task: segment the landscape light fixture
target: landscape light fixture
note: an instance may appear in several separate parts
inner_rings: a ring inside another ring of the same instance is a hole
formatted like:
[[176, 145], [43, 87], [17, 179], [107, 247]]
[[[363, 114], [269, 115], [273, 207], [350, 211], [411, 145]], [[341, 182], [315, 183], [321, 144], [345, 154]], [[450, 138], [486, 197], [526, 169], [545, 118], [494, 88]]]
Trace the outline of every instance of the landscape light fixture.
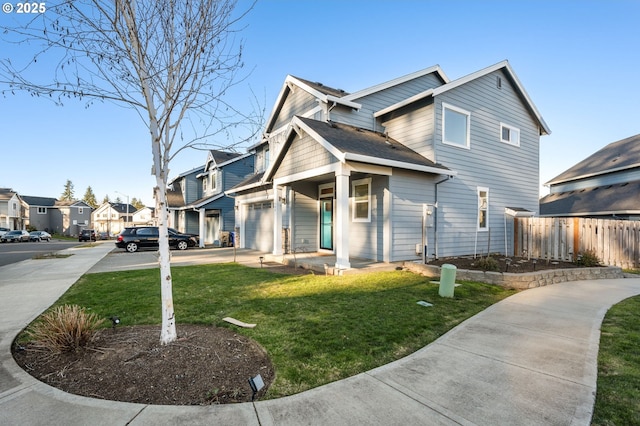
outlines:
[[506, 266], [505, 272], [508, 272], [509, 266], [511, 264], [511, 260], [510, 258], [506, 258], [505, 260]]
[[535, 258], [532, 259], [533, 267], [534, 272], [536, 269], [537, 259]]
[[118, 316], [113, 316], [109, 318], [112, 322], [112, 329], [115, 329], [116, 325], [118, 325], [120, 322], [120, 320]]
[[261, 268], [263, 267], [264, 257], [265, 256], [260, 256], [259, 259], [261, 267]]
[[258, 374], [258, 375], [254, 377], [249, 379], [249, 383], [253, 393], [252, 396], [252, 401], [254, 401], [256, 394], [264, 387], [264, 383], [262, 378], [260, 374]]

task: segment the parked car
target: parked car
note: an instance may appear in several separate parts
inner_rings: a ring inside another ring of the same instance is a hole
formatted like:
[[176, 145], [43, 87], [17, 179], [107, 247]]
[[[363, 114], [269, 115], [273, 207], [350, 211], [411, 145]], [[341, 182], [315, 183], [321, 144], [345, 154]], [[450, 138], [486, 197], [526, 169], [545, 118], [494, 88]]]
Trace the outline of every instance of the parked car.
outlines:
[[0, 237], [1, 237], [5, 234], [10, 231], [10, 229], [5, 227], [0, 227]]
[[4, 243], [5, 242], [28, 242], [30, 239], [30, 234], [25, 230], [14, 230], [6, 233], [1, 237], [0, 241]]
[[111, 238], [108, 232], [100, 232], [98, 236], [99, 239], [102, 240], [107, 240]]
[[33, 231], [31, 232], [30, 233], [30, 241], [44, 241], [42, 240], [50, 241], [52, 236], [48, 232], [44, 231]]
[[[159, 246], [159, 227], [147, 226], [145, 227], [134, 227], [126, 228], [117, 236], [116, 247], [122, 248], [131, 253], [135, 252], [142, 248]], [[197, 239], [191, 235], [180, 233], [174, 230], [169, 230], [169, 246], [183, 251], [189, 247], [193, 247], [197, 245]]]
[[80, 232], [79, 237], [79, 242], [88, 241], [96, 241], [96, 234], [95, 230], [91, 229], [85, 229]]

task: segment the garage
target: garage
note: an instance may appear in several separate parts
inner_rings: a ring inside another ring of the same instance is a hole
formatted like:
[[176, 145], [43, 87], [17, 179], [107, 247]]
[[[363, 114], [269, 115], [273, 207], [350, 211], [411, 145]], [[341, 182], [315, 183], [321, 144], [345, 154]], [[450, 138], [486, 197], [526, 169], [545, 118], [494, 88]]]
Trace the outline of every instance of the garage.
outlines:
[[245, 206], [245, 247], [265, 252], [271, 252], [273, 248], [272, 242], [273, 238], [273, 225], [274, 223], [272, 202], [267, 202], [253, 203]]

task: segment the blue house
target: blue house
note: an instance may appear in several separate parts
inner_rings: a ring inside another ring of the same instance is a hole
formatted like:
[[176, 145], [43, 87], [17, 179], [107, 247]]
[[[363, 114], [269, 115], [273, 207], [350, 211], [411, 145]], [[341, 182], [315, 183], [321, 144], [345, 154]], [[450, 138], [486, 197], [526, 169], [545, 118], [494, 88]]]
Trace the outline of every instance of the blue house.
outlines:
[[351, 257], [388, 262], [506, 251], [510, 230], [505, 224], [507, 212], [537, 212], [539, 184], [539, 142], [550, 130], [507, 61], [503, 61], [458, 79], [450, 80], [438, 65], [352, 93], [293, 76], [287, 76], [265, 127], [262, 141], [251, 149], [256, 155], [255, 173], [228, 192], [236, 198], [236, 224], [240, 229], [240, 246], [279, 254], [290, 251], [309, 251], [336, 255], [336, 269], [349, 269]]
[[204, 166], [195, 168], [179, 175], [170, 182], [167, 195], [170, 214], [170, 225], [182, 232], [198, 234], [202, 248], [205, 244], [226, 243], [230, 232], [234, 231], [235, 222], [234, 203], [233, 199], [225, 195], [225, 191], [236, 185], [254, 170], [254, 159], [251, 153], [244, 154], [214, 150], [210, 150]]

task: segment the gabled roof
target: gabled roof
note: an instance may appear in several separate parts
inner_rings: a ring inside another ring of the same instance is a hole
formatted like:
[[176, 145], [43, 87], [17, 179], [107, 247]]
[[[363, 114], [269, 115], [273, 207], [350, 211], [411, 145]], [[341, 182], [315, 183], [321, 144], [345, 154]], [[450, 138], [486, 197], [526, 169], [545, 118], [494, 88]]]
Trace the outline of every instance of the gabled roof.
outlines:
[[0, 188], [0, 200], [8, 200], [10, 199], [17, 194], [16, 192], [9, 188]]
[[169, 181], [168, 184], [170, 186], [175, 182], [181, 178], [193, 174], [198, 174], [203, 172], [204, 170], [204, 166], [199, 166], [184, 172], [180, 174], [174, 178]]
[[583, 216], [640, 214], [640, 181], [631, 182], [557, 193], [547, 195], [540, 200], [540, 216]]
[[215, 167], [222, 167], [227, 164], [245, 157], [249, 156], [251, 154], [247, 153], [243, 154], [234, 152], [217, 150], [209, 150], [208, 156], [203, 170], [210, 170], [209, 165], [212, 161], [215, 165]]
[[249, 176], [239, 183], [225, 192], [225, 195], [236, 194], [236, 193], [248, 190], [265, 185], [263, 178], [266, 172], [262, 172], [258, 173]]
[[550, 185], [587, 178], [602, 174], [616, 172], [632, 168], [640, 168], [640, 134], [609, 144], [549, 181], [544, 185]]
[[131, 214], [135, 212], [137, 210], [133, 205], [124, 203], [109, 203], [111, 207], [112, 208], [119, 213], [126, 214], [128, 210], [130, 215]]
[[[384, 134], [340, 123], [320, 121], [297, 116], [292, 119], [292, 129], [299, 128], [319, 142], [323, 147], [342, 162], [351, 161], [406, 169], [439, 174], [457, 175], [457, 173], [440, 164], [435, 163]], [[265, 175], [266, 180], [271, 178], [287, 150], [283, 148]]]
[[534, 117], [540, 126], [541, 134], [550, 134], [551, 131], [527, 93], [523, 86], [512, 69], [508, 61], [505, 60], [496, 64], [463, 77], [449, 82], [441, 86], [427, 90], [374, 113], [374, 117], [378, 117], [428, 97], [433, 97], [451, 90], [498, 70], [502, 69], [509, 79], [522, 99], [525, 106]]
[[32, 207], [54, 207], [58, 199], [50, 197], [28, 196], [21, 196], [22, 200], [28, 205]]

